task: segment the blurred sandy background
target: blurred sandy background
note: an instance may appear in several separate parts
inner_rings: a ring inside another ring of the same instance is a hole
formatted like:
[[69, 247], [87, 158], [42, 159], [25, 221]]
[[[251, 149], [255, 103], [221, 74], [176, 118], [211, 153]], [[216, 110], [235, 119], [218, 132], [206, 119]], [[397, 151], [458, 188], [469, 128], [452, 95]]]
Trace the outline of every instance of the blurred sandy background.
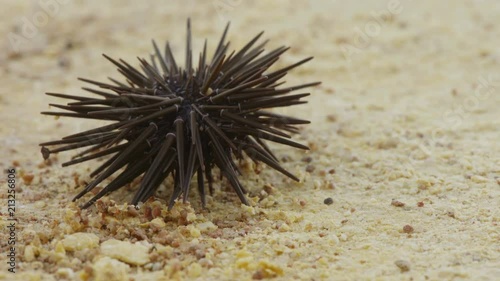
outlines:
[[[0, 12], [0, 98], [2, 171], [16, 165], [18, 179], [16, 215], [18, 219], [16, 275], [7, 272], [7, 177], [2, 175], [1, 188], [0, 280], [254, 280], [272, 278], [276, 280], [496, 280], [500, 274], [500, 94], [500, 6], [497, 1], [418, 1], [392, 0], [370, 1], [262, 1], [230, 0], [191, 1], [25, 1], [3, 0]], [[136, 214], [126, 206], [130, 190], [123, 190], [102, 201], [100, 207], [82, 212], [70, 200], [80, 190], [92, 163], [61, 169], [59, 165], [72, 155], [64, 152], [44, 164], [37, 144], [96, 126], [95, 122], [65, 118], [56, 119], [38, 114], [60, 100], [45, 96], [43, 92], [82, 93], [77, 77], [105, 80], [107, 76], [119, 77], [113, 66], [101, 57], [102, 52], [136, 65], [136, 56], [147, 57], [152, 51], [151, 40], [170, 41], [177, 55], [183, 60], [186, 18], [191, 16], [195, 50], [200, 50], [205, 37], [213, 50], [227, 21], [232, 21], [229, 37], [232, 49], [240, 47], [261, 30], [270, 41], [268, 48], [287, 45], [293, 48], [279, 60], [284, 65], [311, 55], [316, 59], [290, 73], [286, 80], [291, 84], [321, 80], [324, 84], [311, 90], [310, 103], [287, 112], [313, 121], [296, 139], [314, 148], [308, 153], [276, 146], [278, 156], [288, 160], [284, 165], [303, 180], [298, 185], [267, 169], [258, 175], [250, 172], [242, 178], [256, 206], [242, 207], [234, 194], [219, 191], [209, 201], [208, 210], [201, 210], [196, 193], [191, 198], [192, 205], [177, 204], [172, 212], [167, 212], [162, 197], [149, 201]], [[324, 204], [324, 199], [332, 197], [333, 204]]]

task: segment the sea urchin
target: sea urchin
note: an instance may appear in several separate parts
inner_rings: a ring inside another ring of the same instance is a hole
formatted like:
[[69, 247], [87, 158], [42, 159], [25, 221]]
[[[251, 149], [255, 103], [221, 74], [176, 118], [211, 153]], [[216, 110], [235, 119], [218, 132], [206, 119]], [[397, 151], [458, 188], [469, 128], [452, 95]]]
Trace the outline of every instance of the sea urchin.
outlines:
[[116, 60], [104, 55], [126, 79], [124, 83], [111, 78], [113, 85], [86, 79], [78, 78], [101, 89], [81, 88], [100, 97], [96, 98], [54, 93], [48, 95], [71, 100], [67, 105], [49, 104], [66, 112], [43, 112], [41, 114], [112, 121], [110, 124], [64, 137], [60, 140], [42, 143], [42, 153], [45, 160], [53, 153], [87, 147], [62, 166], [67, 166], [106, 156], [112, 156], [90, 174], [92, 180], [73, 200], [79, 199], [115, 173], [118, 174], [89, 201], [81, 207], [87, 208], [103, 196], [128, 184], [142, 175], [140, 185], [131, 203], [135, 205], [148, 199], [170, 174], [174, 180], [174, 186], [169, 201], [169, 209], [179, 197], [186, 201], [192, 177], [197, 173], [197, 183], [202, 205], [205, 206], [205, 178], [208, 182], [209, 192], [213, 192], [212, 170], [217, 167], [236, 192], [242, 203], [247, 204], [246, 193], [238, 178], [240, 172], [234, 160], [248, 157], [256, 162], [262, 162], [294, 180], [299, 180], [282, 167], [265, 142], [270, 141], [302, 149], [309, 147], [290, 140], [290, 133], [297, 133], [297, 124], [308, 124], [308, 121], [274, 113], [266, 109], [289, 106], [307, 103], [301, 99], [310, 93], [289, 94], [293, 91], [320, 84], [316, 82], [283, 88], [279, 88], [284, 82], [280, 81], [290, 70], [313, 58], [309, 57], [289, 66], [271, 72], [267, 71], [289, 47], [280, 47], [263, 55], [265, 42], [255, 46], [263, 31], [256, 36], [237, 52], [228, 53], [229, 43], [225, 41], [229, 23], [225, 29], [211, 60], [207, 56], [206, 39], [196, 67], [193, 66], [191, 27], [188, 19], [185, 67], [179, 67], [167, 42], [163, 54], [153, 40], [154, 52], [149, 63], [139, 57], [140, 69], [133, 67], [123, 60]]

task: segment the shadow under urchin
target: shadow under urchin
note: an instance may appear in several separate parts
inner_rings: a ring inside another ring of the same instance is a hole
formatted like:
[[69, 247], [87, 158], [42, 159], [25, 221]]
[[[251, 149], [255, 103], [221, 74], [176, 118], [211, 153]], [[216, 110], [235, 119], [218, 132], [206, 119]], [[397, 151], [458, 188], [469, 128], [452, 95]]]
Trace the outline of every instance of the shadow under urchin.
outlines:
[[41, 112], [46, 115], [105, 120], [113, 123], [64, 137], [60, 140], [41, 143], [43, 156], [46, 160], [51, 154], [86, 147], [69, 161], [61, 165], [67, 166], [107, 156], [107, 160], [90, 174], [92, 180], [73, 200], [77, 200], [92, 190], [113, 174], [118, 175], [81, 207], [86, 209], [100, 198], [130, 183], [142, 175], [140, 186], [130, 204], [136, 205], [152, 196], [167, 176], [173, 176], [174, 187], [169, 200], [169, 210], [177, 199], [187, 200], [191, 180], [196, 173], [198, 190], [202, 205], [206, 206], [206, 179], [209, 193], [213, 194], [213, 171], [216, 166], [223, 177], [227, 179], [243, 204], [247, 204], [246, 193], [238, 178], [241, 173], [234, 160], [248, 157], [255, 162], [262, 162], [292, 179], [298, 181], [296, 177], [281, 166], [277, 158], [265, 143], [269, 141], [301, 149], [309, 148], [291, 140], [291, 134], [298, 132], [297, 125], [310, 123], [309, 121], [270, 112], [270, 108], [285, 107], [307, 103], [301, 100], [310, 93], [291, 94], [290, 92], [317, 85], [321, 82], [308, 83], [289, 87], [279, 87], [286, 82], [280, 80], [291, 70], [312, 59], [311, 57], [272, 72], [267, 71], [289, 48], [282, 46], [264, 54], [264, 47], [267, 41], [256, 45], [263, 32], [257, 35], [238, 51], [228, 52], [229, 42], [225, 41], [229, 25], [227, 25], [211, 59], [207, 55], [207, 44], [206, 40], [197, 65], [193, 66], [191, 30], [189, 19], [187, 25], [186, 55], [184, 69], [178, 65], [167, 41], [163, 54], [153, 40], [154, 53], [149, 61], [139, 58], [140, 68], [133, 67], [122, 59], [116, 60], [104, 55], [126, 79], [123, 83], [110, 77], [111, 84], [78, 78], [99, 88], [81, 88], [99, 97], [88, 97], [54, 93], [48, 95], [71, 100], [67, 105], [49, 104], [54, 107], [65, 110], [65, 112]]

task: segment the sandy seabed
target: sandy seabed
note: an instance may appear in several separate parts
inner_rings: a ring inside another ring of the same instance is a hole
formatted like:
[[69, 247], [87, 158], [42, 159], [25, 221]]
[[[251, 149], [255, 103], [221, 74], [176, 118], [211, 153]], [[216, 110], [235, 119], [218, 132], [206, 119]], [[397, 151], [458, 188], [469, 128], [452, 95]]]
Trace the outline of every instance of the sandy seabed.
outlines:
[[[3, 1], [0, 13], [0, 51], [1, 182], [0, 280], [358, 280], [498, 280], [500, 263], [500, 6], [497, 1], [261, 1], [224, 1], [154, 1], [45, 1]], [[130, 199], [134, 185], [106, 197], [85, 212], [70, 200], [82, 187], [95, 162], [64, 168], [60, 165], [72, 156], [64, 152], [44, 162], [37, 144], [97, 126], [92, 120], [56, 119], [38, 114], [61, 100], [46, 96], [44, 92], [83, 94], [77, 77], [105, 80], [107, 76], [118, 77], [115, 67], [100, 57], [104, 53], [133, 62], [137, 56], [146, 57], [152, 52], [151, 39], [170, 41], [177, 55], [183, 57], [186, 18], [191, 18], [195, 50], [200, 50], [205, 37], [213, 49], [227, 21], [231, 21], [230, 39], [233, 49], [241, 46], [263, 29], [270, 48], [286, 45], [293, 48], [281, 58], [280, 65], [289, 64], [311, 55], [316, 59], [291, 72], [286, 79], [290, 85], [320, 80], [323, 84], [312, 89], [307, 105], [280, 111], [313, 121], [294, 138], [312, 148], [307, 152], [274, 145], [278, 157], [286, 160], [283, 165], [302, 180], [299, 184], [262, 165], [259, 175], [247, 168], [241, 182], [248, 188], [252, 206], [242, 206], [225, 181], [219, 181], [205, 211], [201, 208], [198, 195], [194, 191], [189, 204], [177, 203], [172, 211], [165, 209], [165, 197], [157, 196], [136, 210], [125, 204]], [[16, 169], [15, 231], [10, 231], [7, 173], [10, 168]], [[15, 239], [15, 274], [9, 273], [9, 261], [11, 234]]]

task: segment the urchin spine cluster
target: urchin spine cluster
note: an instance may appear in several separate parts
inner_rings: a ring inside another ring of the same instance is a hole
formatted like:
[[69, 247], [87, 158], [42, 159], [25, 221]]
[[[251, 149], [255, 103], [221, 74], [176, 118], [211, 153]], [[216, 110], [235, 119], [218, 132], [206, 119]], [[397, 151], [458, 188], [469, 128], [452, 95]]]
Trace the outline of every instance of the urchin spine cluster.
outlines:
[[267, 71], [289, 47], [280, 47], [263, 55], [265, 42], [255, 45], [263, 32], [257, 35], [238, 51], [228, 53], [229, 43], [225, 41], [229, 25], [225, 29], [211, 60], [208, 63], [206, 39], [196, 68], [193, 67], [191, 28], [188, 19], [185, 67], [181, 68], [177, 63], [167, 41], [163, 54], [153, 40], [154, 53], [149, 62], [140, 58], [140, 70], [120, 59], [116, 60], [104, 55], [127, 80], [123, 82], [110, 78], [111, 84], [78, 78], [101, 89], [83, 87], [82, 89], [98, 96], [97, 98], [54, 93], [48, 95], [71, 100], [67, 105], [49, 104], [67, 112], [43, 112], [41, 114], [112, 121], [111, 124], [64, 137], [60, 140], [41, 143], [43, 156], [46, 160], [51, 154], [86, 147], [62, 166], [67, 166], [107, 156], [107, 160], [90, 174], [92, 180], [73, 200], [79, 199], [114, 174], [117, 175], [89, 201], [81, 207], [87, 208], [103, 196], [124, 186], [141, 176], [140, 185], [131, 203], [135, 205], [148, 199], [170, 174], [174, 180], [174, 188], [169, 200], [170, 209], [178, 198], [187, 199], [192, 176], [197, 175], [197, 187], [203, 207], [206, 203], [205, 178], [208, 183], [208, 192], [213, 193], [213, 170], [216, 166], [234, 189], [242, 203], [247, 204], [246, 193], [238, 178], [241, 173], [234, 159], [241, 159], [246, 156], [256, 162], [262, 162], [294, 180], [299, 180], [281, 166], [277, 158], [267, 146], [266, 140], [301, 149], [309, 148], [291, 140], [291, 133], [299, 132], [296, 125], [309, 123], [309, 121], [273, 113], [267, 109], [303, 104], [302, 99], [310, 93], [289, 94], [293, 91], [317, 85], [321, 82], [304, 84], [291, 87], [279, 88], [284, 82], [280, 81], [290, 70], [313, 58], [309, 57], [289, 66], [271, 72]]

